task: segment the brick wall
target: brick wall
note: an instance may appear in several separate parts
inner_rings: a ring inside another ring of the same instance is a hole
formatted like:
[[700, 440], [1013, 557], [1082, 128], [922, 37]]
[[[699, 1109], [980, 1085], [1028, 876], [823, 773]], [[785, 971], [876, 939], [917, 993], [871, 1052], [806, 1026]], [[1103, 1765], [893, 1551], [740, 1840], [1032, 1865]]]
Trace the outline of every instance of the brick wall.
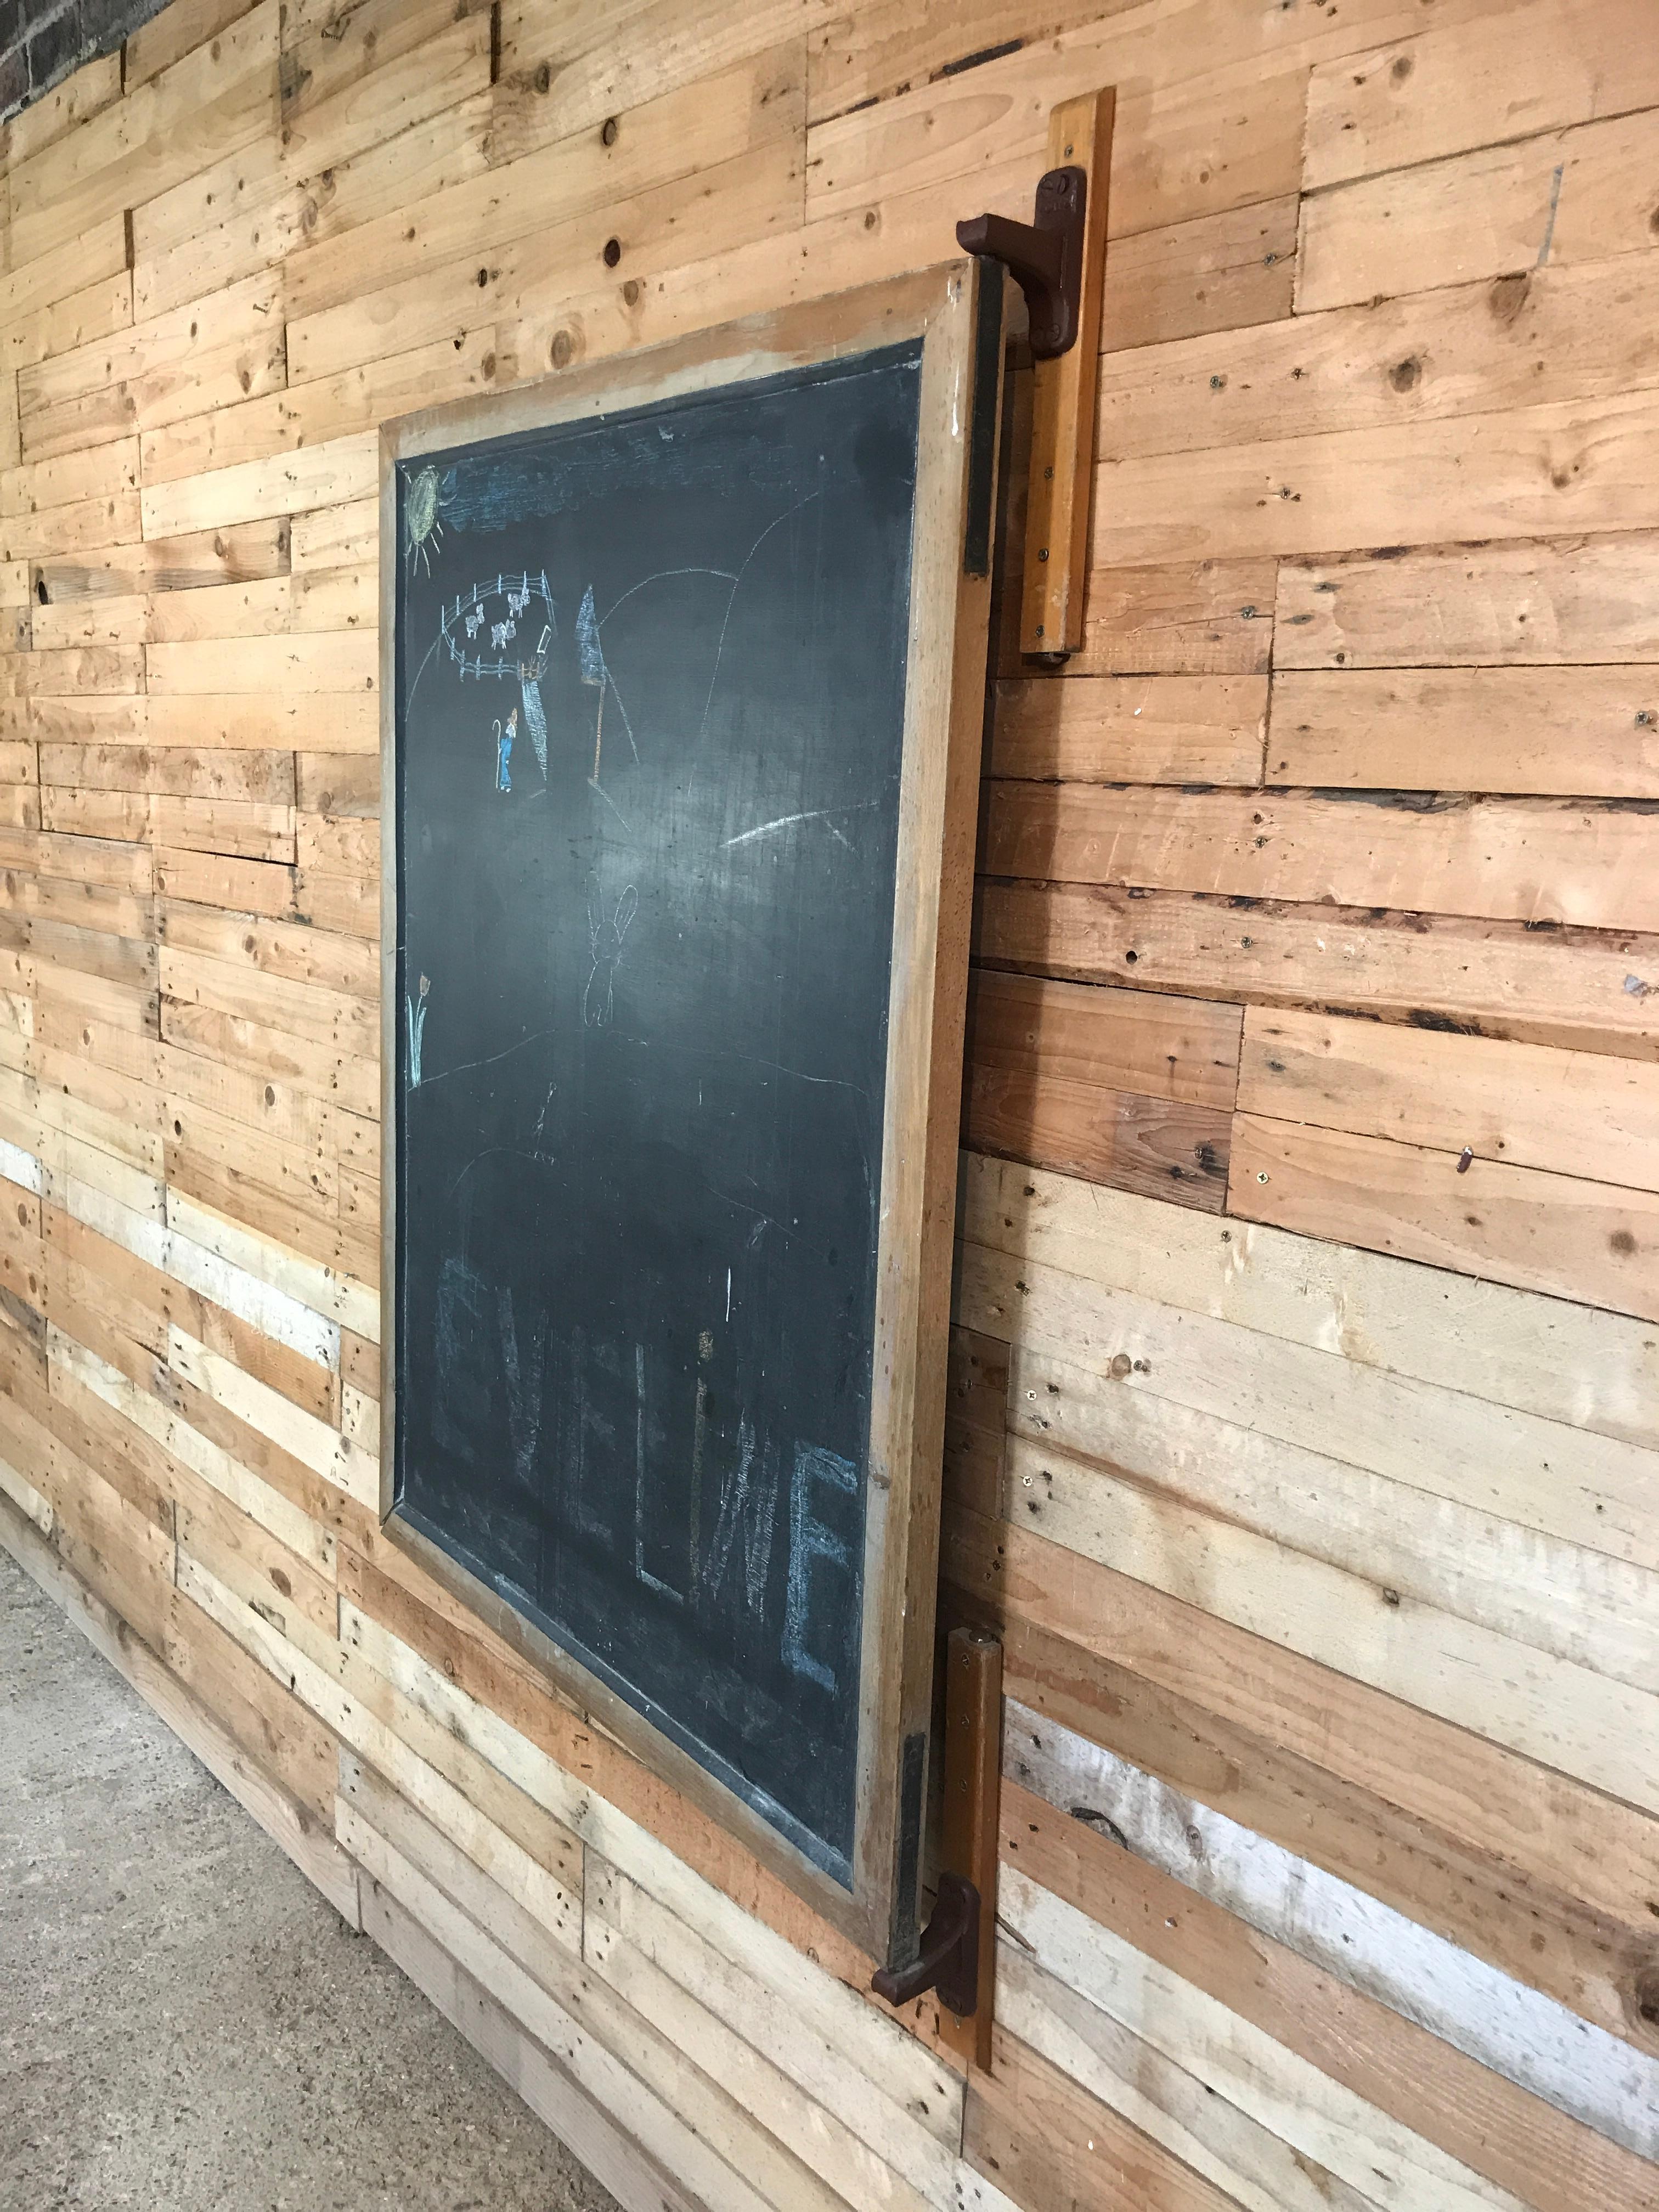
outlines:
[[161, 0], [0, 0], [0, 122], [5, 121], [88, 59], [113, 52], [131, 32], [158, 13]]

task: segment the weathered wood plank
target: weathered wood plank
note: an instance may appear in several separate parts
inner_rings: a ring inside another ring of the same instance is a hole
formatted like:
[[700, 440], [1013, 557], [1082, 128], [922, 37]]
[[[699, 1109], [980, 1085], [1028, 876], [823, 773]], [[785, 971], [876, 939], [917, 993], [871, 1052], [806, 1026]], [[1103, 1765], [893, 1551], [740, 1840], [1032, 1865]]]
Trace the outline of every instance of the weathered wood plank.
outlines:
[[1277, 670], [1294, 669], [1644, 663], [1659, 662], [1659, 535], [1636, 534], [1412, 550], [1328, 561], [1289, 561], [1280, 563], [1273, 656]]
[[1255, 785], [1261, 776], [1268, 686], [1263, 678], [1161, 677], [1158, 678], [1077, 678], [1063, 683], [1038, 679], [998, 686], [988, 767], [997, 776], [1127, 783], [1196, 783]]
[[1237, 447], [1106, 462], [1099, 468], [1095, 513], [1095, 559], [1109, 565], [1343, 551], [1370, 546], [1475, 538], [1516, 538], [1650, 526], [1659, 482], [1659, 396], [1645, 392], [1582, 404], [1565, 402], [1439, 422], [1271, 439]]
[[1538, 267], [1642, 252], [1651, 246], [1650, 197], [1644, 185], [1659, 139], [1659, 114], [1649, 110], [1407, 168], [1310, 195], [1303, 205], [1297, 280], [1297, 305], [1304, 313], [1483, 279], [1521, 279]]
[[981, 1148], [1218, 1211], [1224, 1191], [1227, 1122], [1237, 1061], [1237, 1015], [1230, 1008], [1134, 993], [1101, 993], [1082, 987], [981, 971], [970, 1000], [964, 1119], [968, 1141]]
[[1638, 809], [1561, 801], [1472, 799], [1422, 807], [1387, 795], [1376, 803], [1322, 793], [1173, 793], [1007, 781], [991, 785], [985, 811], [981, 862], [990, 873], [1039, 880], [1103, 884], [1504, 920], [1650, 931], [1659, 927], [1659, 890], [1648, 866], [1649, 817]]
[[[1258, 1841], [1271, 1841], [1417, 1925], [1419, 1942], [1442, 1940], [1649, 2052], [1656, 2047], [1636, 1997], [1649, 1942], [1643, 1929], [1601, 1916], [1492, 1854], [1481, 1838], [1458, 1838], [1342, 1774], [1270, 1743], [1259, 1734], [1020, 1618], [1008, 1620], [1004, 1662], [1009, 1697], [1040, 1717], [1023, 1727], [1015, 1715], [1006, 1752], [1010, 1776], [1031, 1786], [1030, 1765], [1063, 1730], [1121, 1760], [1206, 1809], [1193, 1822], [1201, 1836], [1217, 1806]], [[1092, 1802], [1091, 1788], [1065, 1791], [1068, 1806]], [[1191, 1850], [1183, 1833], [1170, 1849]]]
[[1298, 201], [1289, 195], [1115, 240], [1108, 254], [1103, 304], [1103, 342], [1108, 354], [1215, 331], [1273, 322], [1290, 313], [1293, 303]]
[[[1115, 2200], [1160, 2212], [1230, 2212], [1252, 2199], [1225, 2193], [1091, 2092], [1069, 2071], [999, 2028], [991, 2072], [975, 2071], [969, 2081], [963, 2154], [971, 2165], [992, 2176], [1021, 2203], [1079, 2207]], [[1325, 2203], [1356, 2212], [1360, 2202], [1322, 2172]], [[1295, 2203], [1281, 2196], [1273, 2203]]]
[[1659, 1196], [1569, 1176], [1487, 1161], [1460, 1176], [1457, 1154], [1236, 1115], [1228, 1205], [1240, 1214], [1571, 1298], [1659, 1322]]
[[1546, 267], [1494, 280], [1294, 316], [1251, 327], [1105, 355], [1101, 366], [1098, 448], [1103, 461], [1485, 415], [1515, 407], [1614, 398], [1653, 386], [1659, 373], [1636, 337], [1659, 306], [1659, 258], [1644, 252], [1564, 268]]
[[1266, 779], [1268, 783], [1360, 790], [1474, 792], [1652, 799], [1659, 797], [1659, 669], [1635, 666], [1285, 672], [1274, 677]]
[[[1656, 2059], [1599, 2030], [1542, 1996], [1480, 1966], [1441, 1937], [1353, 1888], [1048, 1717], [1015, 1704], [1007, 1717], [1009, 1777], [1021, 1790], [1121, 1841], [1131, 1853], [1322, 1971], [1444, 2039], [1460, 2051], [1615, 2140], [1638, 2146], [1651, 2132]], [[1018, 1815], [1005, 1826], [1018, 1833]]]
[[[1382, 2179], [1391, 2184], [1384, 2198], [1402, 2203], [1537, 2205], [1571, 2212], [1589, 2161], [1605, 2186], [1659, 2202], [1646, 2161], [1559, 2113], [1382, 2006], [1340, 1985], [1179, 1883], [1015, 1785], [1010, 1790], [1004, 1911], [1030, 1947], [1025, 1957], [1247, 2108], [1262, 2114], [1261, 2081], [1278, 2083], [1266, 2112], [1297, 2146], [1362, 2191]], [[1261, 2072], [1249, 2080], [1249, 2050]]]
[[1592, 118], [1607, 112], [1610, 82], [1617, 84], [1617, 106], [1628, 112], [1659, 105], [1659, 59], [1647, 34], [1652, 27], [1642, 0], [1533, 0], [1533, 4], [1469, 23], [1450, 25], [1356, 58], [1319, 64], [1309, 83], [1305, 181], [1309, 188], [1430, 161], [1468, 149]]
[[1653, 1824], [1648, 1816], [1454, 1725], [1106, 1568], [1015, 1526], [1003, 1528], [959, 1510], [946, 1523], [947, 1571], [980, 1618], [1025, 1620], [1216, 1717], [1395, 1805], [1427, 1826], [1637, 1929], [1647, 1918]]
[[1522, 1166], [1592, 1175], [1595, 1181], [1650, 1190], [1659, 1188], [1659, 1066], [1625, 1060], [1302, 1013], [1248, 1009], [1237, 1099], [1240, 1111], [1376, 1137]]
[[1449, 1024], [1492, 1036], [1561, 1043], [1645, 1059], [1659, 1058], [1659, 1021], [1651, 1002], [1659, 978], [1659, 940], [1650, 935], [1592, 932], [1370, 909], [1301, 906], [1260, 900], [1090, 885], [1008, 882], [981, 885], [975, 947], [981, 958], [1060, 975], [1207, 996], [1236, 996], [1264, 1004], [1343, 1006], [1430, 1028]]

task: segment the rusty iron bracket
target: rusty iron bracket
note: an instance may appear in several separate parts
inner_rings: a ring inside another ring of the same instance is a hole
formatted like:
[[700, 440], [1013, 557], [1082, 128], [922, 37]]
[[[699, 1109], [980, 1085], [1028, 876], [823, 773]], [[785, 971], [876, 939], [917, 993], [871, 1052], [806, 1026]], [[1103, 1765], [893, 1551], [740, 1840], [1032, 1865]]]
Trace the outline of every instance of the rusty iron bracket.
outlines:
[[1033, 223], [1029, 225], [994, 214], [983, 214], [957, 224], [957, 240], [966, 252], [995, 259], [1007, 267], [1025, 295], [1029, 313], [1030, 350], [1035, 360], [1053, 359], [1066, 352], [1078, 340], [1085, 248], [1088, 177], [1082, 166], [1070, 165], [1048, 170], [1037, 182]]
[[872, 1989], [890, 2006], [900, 2007], [936, 1988], [945, 2008], [960, 2017], [971, 2017], [977, 2007], [981, 1904], [978, 1890], [965, 1876], [946, 1871], [939, 1876], [934, 1913], [921, 1937], [918, 1956], [907, 1968], [882, 1967], [872, 1978]]

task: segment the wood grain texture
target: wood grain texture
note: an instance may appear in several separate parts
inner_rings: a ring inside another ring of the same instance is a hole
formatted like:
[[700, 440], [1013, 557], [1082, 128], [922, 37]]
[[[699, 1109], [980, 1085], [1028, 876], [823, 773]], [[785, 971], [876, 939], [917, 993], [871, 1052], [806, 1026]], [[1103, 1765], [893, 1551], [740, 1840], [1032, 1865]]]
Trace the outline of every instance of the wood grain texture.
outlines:
[[[1659, 646], [1653, 325], [1659, 84], [1645, 0], [1376, 0], [1256, 9], [1226, 0], [906, 0], [623, 1], [179, 0], [13, 121], [0, 174], [0, 1532], [250, 1807], [635, 2212], [888, 2206], [904, 2212], [1474, 2212], [1652, 2204], [1659, 1960], [1654, 1792], [1659, 926], [1652, 866]], [[984, 811], [945, 1436], [945, 1619], [999, 1627], [1011, 1701], [994, 2069], [963, 2085], [925, 2002], [896, 2021], [866, 1994], [872, 1961], [380, 1535], [379, 556], [373, 450], [384, 422], [932, 265], [977, 206], [1025, 216], [1057, 102], [1116, 86], [1097, 471], [1081, 647], [1061, 675], [1018, 653], [1023, 486], [1008, 486]]]
[[1171, 676], [1144, 678], [1034, 679], [999, 687], [990, 758], [991, 773], [1005, 777], [1114, 783], [1202, 783], [1254, 785], [1261, 779], [1268, 688], [1264, 679]]
[[1225, 1182], [1228, 1115], [1236, 1079], [1238, 1028], [1235, 1009], [980, 971], [970, 997], [964, 1125], [968, 1141], [982, 1149], [1218, 1211]]
[[1279, 565], [1274, 665], [1282, 669], [1488, 666], [1648, 663], [1659, 659], [1659, 538], [1638, 532], [1628, 536], [1534, 540], [1516, 544], [1423, 549], [1334, 561], [1285, 562]]
[[1346, 1241], [1659, 1321], [1659, 1200], [1650, 1192], [1626, 1191], [1583, 1177], [1491, 1163], [1460, 1176], [1457, 1155], [1340, 1133], [1314, 1130], [1240, 1115], [1234, 1121], [1230, 1203], [1242, 1216], [1341, 1237]]

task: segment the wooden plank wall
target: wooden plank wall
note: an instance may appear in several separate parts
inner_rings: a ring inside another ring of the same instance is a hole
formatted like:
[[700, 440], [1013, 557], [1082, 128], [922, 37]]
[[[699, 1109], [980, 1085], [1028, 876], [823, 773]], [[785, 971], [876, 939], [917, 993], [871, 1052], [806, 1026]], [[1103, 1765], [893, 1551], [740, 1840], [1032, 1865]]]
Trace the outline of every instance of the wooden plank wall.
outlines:
[[[1593, 2212], [1659, 2197], [1659, 52], [1646, 0], [180, 0], [10, 129], [0, 204], [0, 1534], [350, 1917], [369, 1930], [633, 2207], [1187, 2212]], [[961, 214], [1026, 210], [1054, 100], [1106, 82], [1120, 88], [1088, 648], [1058, 678], [1004, 660], [986, 788], [946, 1535], [945, 1611], [1002, 1626], [1009, 1692], [997, 2069], [964, 2085], [920, 2009], [901, 2027], [861, 1993], [869, 1966], [377, 1539], [376, 425], [393, 414], [943, 256]]]

